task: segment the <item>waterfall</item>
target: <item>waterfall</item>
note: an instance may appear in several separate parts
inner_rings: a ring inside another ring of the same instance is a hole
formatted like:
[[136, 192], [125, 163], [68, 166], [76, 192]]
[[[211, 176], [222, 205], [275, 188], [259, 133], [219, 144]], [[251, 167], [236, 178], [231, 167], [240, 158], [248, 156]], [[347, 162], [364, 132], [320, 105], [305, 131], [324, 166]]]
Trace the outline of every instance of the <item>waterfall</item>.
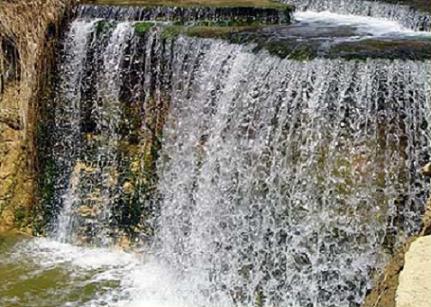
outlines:
[[[111, 214], [111, 208], [115, 201], [114, 190], [118, 182], [119, 154], [118, 149], [121, 139], [120, 131], [121, 119], [120, 91], [122, 82], [121, 73], [121, 65], [124, 60], [124, 52], [133, 33], [133, 26], [128, 22], [118, 23], [114, 29], [108, 29], [104, 37], [105, 42], [96, 55], [101, 67], [95, 73], [94, 78], [98, 81], [95, 85], [95, 93], [91, 95], [90, 110], [86, 110], [88, 103], [85, 91], [94, 85], [88, 82], [88, 71], [96, 60], [89, 58], [88, 53], [91, 43], [101, 43], [97, 38], [97, 31], [101, 33], [102, 21], [96, 19], [91, 21], [75, 21], [72, 25], [66, 40], [62, 76], [59, 87], [61, 93], [58, 98], [58, 111], [56, 115], [56, 143], [57, 169], [62, 170], [63, 176], [59, 176], [57, 181], [58, 201], [63, 202], [63, 209], [58, 219], [57, 234], [58, 239], [63, 242], [72, 242], [77, 240], [77, 224], [85, 224], [85, 234], [80, 232], [80, 239], [90, 241], [96, 240], [103, 245], [109, 245]], [[91, 216], [98, 221], [79, 221], [79, 210], [82, 216]]]
[[179, 39], [177, 43], [173, 67], [180, 70], [174, 73], [172, 107], [164, 132], [163, 154], [160, 160], [160, 192], [163, 198], [159, 223], [160, 257], [192, 278], [186, 282], [201, 294], [199, 306], [210, 306], [212, 302], [226, 302], [220, 306], [243, 303], [247, 306], [262, 296], [269, 306], [351, 306], [361, 303], [373, 270], [381, 265], [385, 248], [416, 231], [425, 199], [426, 183], [414, 177], [416, 170], [429, 153], [429, 133], [426, 129], [429, 118], [430, 63], [371, 60], [366, 62], [318, 60], [302, 63], [269, 57], [264, 53], [254, 55], [245, 48], [220, 42]]
[[57, 141], [55, 144], [55, 151], [59, 158], [56, 161], [58, 168], [64, 170], [65, 176], [58, 176], [56, 184], [58, 195], [63, 203], [63, 210], [58, 219], [57, 238], [61, 241], [66, 241], [71, 232], [71, 228], [73, 223], [73, 204], [78, 201], [77, 188], [77, 178], [79, 170], [73, 172], [73, 161], [78, 153], [80, 132], [79, 125], [79, 111], [81, 104], [81, 85], [84, 75], [84, 64], [90, 36], [96, 24], [97, 20], [93, 20], [89, 22], [79, 20], [75, 20], [72, 24], [64, 47], [65, 53], [63, 62], [60, 68], [61, 72], [61, 85], [60, 92], [61, 102], [61, 107], [55, 110], [56, 123], [55, 128], [55, 138]]
[[430, 144], [431, 62], [388, 60], [380, 59], [361, 61], [318, 59], [302, 62], [274, 57], [264, 51], [254, 52], [253, 47], [230, 44], [221, 40], [201, 39], [182, 36], [171, 38], [163, 36], [163, 25], [156, 25], [144, 33], [135, 32], [136, 22], [125, 18], [104, 19], [106, 7], [98, 17], [93, 6], [84, 6], [65, 35], [60, 62], [52, 148], [56, 169], [53, 203], [58, 212], [55, 235], [62, 242], [110, 246], [129, 236], [145, 244], [147, 250], [176, 275], [192, 306], [359, 306], [371, 284], [375, 271], [381, 268], [392, 251], [418, 230], [428, 191], [427, 183], [418, 176], [418, 169], [429, 157]]
[[396, 21], [408, 28], [417, 31], [431, 31], [431, 14], [417, 10], [407, 5], [395, 3], [386, 3], [382, 1], [356, 0], [282, 0], [282, 2], [288, 3], [294, 5], [298, 11], [328, 11], [341, 14], [349, 14], [382, 18]]

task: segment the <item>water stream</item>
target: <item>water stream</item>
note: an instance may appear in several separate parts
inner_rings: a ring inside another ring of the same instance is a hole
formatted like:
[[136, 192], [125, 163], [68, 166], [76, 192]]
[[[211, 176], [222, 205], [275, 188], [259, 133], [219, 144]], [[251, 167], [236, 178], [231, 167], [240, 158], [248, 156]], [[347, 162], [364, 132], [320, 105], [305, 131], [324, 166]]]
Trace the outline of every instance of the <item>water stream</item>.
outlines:
[[[384, 265], [393, 250], [418, 230], [428, 192], [428, 184], [417, 171], [429, 157], [430, 144], [431, 62], [376, 59], [363, 61], [318, 59], [302, 62], [270, 56], [266, 51], [255, 52], [252, 46], [230, 44], [221, 40], [163, 36], [163, 26], [156, 26], [144, 33], [137, 33], [134, 21], [106, 20], [105, 9], [100, 16], [92, 9], [92, 17], [78, 15], [65, 34], [60, 60], [51, 154], [56, 170], [52, 203], [58, 213], [51, 223], [52, 235], [46, 239], [19, 239], [17, 244], [5, 241], [0, 249], [0, 279], [8, 281], [0, 286], [0, 306], [190, 306], [199, 307], [258, 306], [359, 306], [371, 285], [373, 274]], [[387, 30], [388, 21], [379, 20], [374, 26], [361, 27], [365, 20], [348, 21], [336, 15], [338, 23], [355, 26], [367, 36], [411, 32], [400, 26]], [[131, 253], [117, 248], [129, 234], [138, 246]], [[301, 22], [311, 23], [322, 17], [306, 11], [297, 15]], [[41, 285], [18, 294], [17, 289], [35, 283]]]
[[388, 3], [383, 1], [369, 0], [284, 0], [283, 2], [295, 5], [298, 11], [319, 11], [317, 12], [327, 11], [340, 14], [374, 17], [395, 21], [407, 28], [418, 31], [431, 31], [431, 18], [430, 14], [413, 8], [407, 5], [395, 3]]

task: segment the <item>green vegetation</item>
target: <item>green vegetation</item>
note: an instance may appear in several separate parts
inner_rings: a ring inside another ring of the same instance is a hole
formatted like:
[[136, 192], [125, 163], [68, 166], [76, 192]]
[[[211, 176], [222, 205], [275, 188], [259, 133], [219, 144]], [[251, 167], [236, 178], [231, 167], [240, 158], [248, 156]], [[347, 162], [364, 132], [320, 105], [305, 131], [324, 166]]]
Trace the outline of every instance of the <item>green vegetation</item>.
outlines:
[[218, 38], [222, 39], [225, 38], [229, 38], [229, 35], [243, 31], [252, 30], [256, 30], [259, 26], [247, 26], [237, 27], [231, 26], [225, 27], [195, 26], [193, 27], [186, 27], [183, 33], [188, 36], [192, 37], [211, 38]]
[[100, 20], [97, 24], [96, 29], [96, 33], [99, 34], [104, 32], [113, 26], [112, 23], [106, 20]]
[[135, 31], [135, 32], [139, 34], [143, 34], [147, 32], [149, 30], [154, 26], [154, 23], [150, 22], [139, 22], [134, 25]]
[[175, 25], [173, 26], [168, 26], [164, 27], [161, 34], [163, 39], [171, 39], [176, 37], [182, 34], [191, 37], [207, 38], [222, 39], [226, 39], [230, 40], [231, 35], [237, 33], [244, 31], [254, 31], [262, 27], [257, 25], [247, 26], [204, 26], [200, 25], [190, 26], [183, 26]]

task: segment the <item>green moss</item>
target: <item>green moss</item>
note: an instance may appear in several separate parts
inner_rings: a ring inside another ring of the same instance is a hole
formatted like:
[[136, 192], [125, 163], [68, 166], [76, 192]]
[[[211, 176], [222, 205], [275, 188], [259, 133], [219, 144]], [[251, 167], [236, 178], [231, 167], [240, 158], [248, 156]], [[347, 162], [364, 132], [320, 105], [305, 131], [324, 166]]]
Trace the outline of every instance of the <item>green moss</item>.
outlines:
[[226, 26], [219, 27], [203, 26], [196, 26], [192, 27], [186, 28], [185, 34], [190, 37], [213, 38], [227, 38], [231, 34], [247, 30], [256, 29], [255, 27], [247, 26], [248, 27]]
[[18, 228], [22, 228], [28, 225], [29, 221], [28, 220], [29, 216], [28, 215], [28, 210], [25, 208], [17, 207], [19, 208], [15, 208], [14, 215], [14, 222], [17, 227]]
[[112, 28], [113, 24], [106, 20], [102, 20], [98, 22], [97, 21], [96, 30], [96, 34], [100, 34], [105, 32], [111, 28]]
[[257, 26], [262, 25], [262, 22], [258, 20], [251, 18], [242, 18], [240, 19], [230, 19], [214, 21], [201, 21], [197, 23], [194, 24], [194, 26], [205, 27], [236, 27], [253, 26]]
[[38, 147], [39, 165], [40, 168], [38, 176], [38, 191], [39, 205], [34, 207], [34, 212], [32, 213], [34, 217], [33, 226], [33, 232], [38, 235], [44, 233], [46, 226], [52, 218], [55, 213], [52, 204], [54, 200], [55, 192], [55, 181], [56, 171], [55, 164], [49, 149], [51, 145], [50, 129], [48, 124], [39, 123], [36, 131], [37, 135], [36, 135]]
[[138, 22], [140, 23], [135, 23], [134, 26], [135, 32], [142, 35], [149, 31], [154, 25], [154, 23], [150, 22]]
[[256, 298], [255, 307], [264, 307], [265, 303], [265, 297], [262, 291], [258, 291], [256, 294]]
[[172, 25], [174, 26], [168, 26], [164, 27], [161, 33], [162, 40], [163, 39], [171, 39], [176, 37], [185, 31], [183, 26], [176, 25]]
[[191, 37], [209, 38], [220, 39], [229, 39], [230, 35], [236, 33], [243, 31], [253, 31], [259, 28], [259, 26], [215, 26], [201, 25], [185, 26], [175, 25], [173, 26], [168, 26], [163, 28], [161, 35], [163, 39], [171, 39], [176, 37], [182, 34]]

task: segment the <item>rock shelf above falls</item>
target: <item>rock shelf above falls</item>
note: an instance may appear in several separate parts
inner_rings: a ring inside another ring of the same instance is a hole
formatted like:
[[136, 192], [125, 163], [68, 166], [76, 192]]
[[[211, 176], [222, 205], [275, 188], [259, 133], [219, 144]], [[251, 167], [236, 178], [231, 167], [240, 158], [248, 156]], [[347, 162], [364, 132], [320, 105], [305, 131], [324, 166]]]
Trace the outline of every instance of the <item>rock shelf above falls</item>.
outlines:
[[[85, 4], [79, 7], [77, 14], [79, 18], [102, 18], [113, 21], [152, 22], [140, 28], [145, 30], [153, 25], [164, 27], [168, 37], [183, 35], [196, 37], [224, 39], [232, 43], [255, 45], [255, 50], [263, 49], [278, 57], [300, 60], [318, 58], [332, 58], [359, 59], [376, 58], [410, 60], [425, 60], [431, 58], [431, 32], [413, 31], [396, 20], [382, 18], [325, 12], [310, 11], [293, 13], [292, 6], [276, 4], [270, 1], [259, 1], [261, 7], [247, 5], [249, 1], [239, 1], [240, 5], [232, 6], [232, 2], [222, 1], [221, 7], [211, 7], [199, 5], [161, 6], [161, 1], [149, 1], [152, 6], [114, 6], [105, 4], [113, 1], [96, 1], [104, 5]], [[133, 5], [143, 1], [134, 1]]]

